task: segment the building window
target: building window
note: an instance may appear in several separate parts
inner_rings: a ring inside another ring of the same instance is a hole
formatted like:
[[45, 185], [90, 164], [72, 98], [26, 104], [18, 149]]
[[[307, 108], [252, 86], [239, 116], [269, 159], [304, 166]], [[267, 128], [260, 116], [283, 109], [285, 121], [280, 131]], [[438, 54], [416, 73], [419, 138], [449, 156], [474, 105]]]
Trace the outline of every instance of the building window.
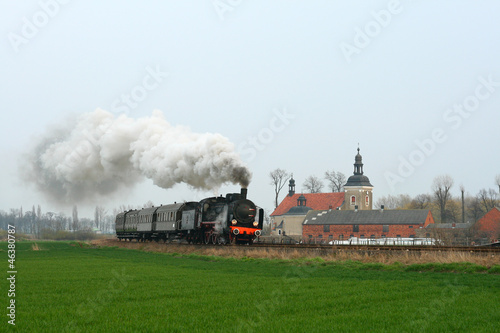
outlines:
[[323, 238], [323, 236], [321, 233], [319, 236], [318, 234], [318, 238], [321, 238], [319, 239]]
[[413, 228], [412, 224], [411, 226], [410, 224], [409, 228]]
[[312, 239], [312, 235], [308, 235], [309, 239]]
[[353, 238], [355, 236], [352, 234], [350, 234], [350, 238]]
[[371, 239], [375, 239], [375, 235], [373, 233], [370, 237]]
[[344, 235], [342, 234], [339, 235], [339, 240], [343, 240], [344, 239]]
[[415, 238], [415, 235], [410, 235], [410, 238]]
[[359, 225], [354, 224], [353, 227], [353, 232], [359, 232]]
[[386, 238], [386, 235], [381, 235], [381, 238]]
[[324, 225], [323, 228], [323, 232], [326, 232], [324, 233], [329, 232], [330, 232], [330, 225]]
[[364, 239], [364, 234], [361, 234], [360, 237], [362, 239]]
[[281, 235], [282, 234], [282, 230], [280, 228], [278, 231], [278, 235]]
[[426, 238], [430, 238], [430, 233], [426, 233]]
[[368, 206], [369, 206], [369, 197], [367, 194], [365, 197], [365, 205]]
[[401, 235], [398, 235], [395, 237], [400, 238], [401, 238]]
[[333, 239], [333, 235], [329, 235], [328, 239], [329, 237], [329, 240], [331, 240]]
[[355, 196], [351, 196], [351, 204], [353, 207], [356, 203], [356, 197]]
[[383, 232], [389, 232], [389, 225], [383, 225]]

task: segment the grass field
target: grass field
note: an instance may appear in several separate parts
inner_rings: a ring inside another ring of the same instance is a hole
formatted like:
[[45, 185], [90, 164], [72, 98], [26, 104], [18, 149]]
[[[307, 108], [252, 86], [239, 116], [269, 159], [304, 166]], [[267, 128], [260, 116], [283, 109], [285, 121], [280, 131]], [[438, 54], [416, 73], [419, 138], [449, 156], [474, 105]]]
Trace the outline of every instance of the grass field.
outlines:
[[[76, 243], [58, 242], [17, 242], [16, 247], [16, 331], [25, 332], [236, 332], [454, 332], [497, 332], [500, 319], [500, 276], [497, 268], [477, 270], [483, 273], [444, 273], [428, 271], [430, 267], [366, 264], [355, 261], [326, 262], [322, 259], [284, 260], [203, 256], [193, 254], [153, 253], [136, 250], [107, 247], [95, 248]], [[3, 315], [0, 327], [11, 327], [7, 324], [8, 284], [4, 278], [1, 285]], [[4, 241], [0, 246], [7, 272], [7, 245]]]

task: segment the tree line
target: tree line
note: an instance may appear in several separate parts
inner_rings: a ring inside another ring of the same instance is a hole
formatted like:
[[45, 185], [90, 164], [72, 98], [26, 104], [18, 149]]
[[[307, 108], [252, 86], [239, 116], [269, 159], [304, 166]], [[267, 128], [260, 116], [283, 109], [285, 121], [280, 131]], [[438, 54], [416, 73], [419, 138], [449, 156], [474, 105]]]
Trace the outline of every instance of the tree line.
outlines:
[[394, 196], [389, 195], [381, 197], [376, 201], [376, 207], [383, 205], [388, 209], [430, 209], [437, 223], [474, 223], [489, 211], [495, 207], [500, 207], [500, 175], [495, 177], [495, 185], [498, 186], [498, 191], [494, 188], [484, 188], [474, 195], [468, 193], [463, 185], [459, 185], [459, 194], [453, 194], [452, 189], [454, 189], [455, 182], [451, 176], [447, 175], [441, 175], [434, 178], [431, 188], [431, 192], [417, 195], [413, 197], [406, 194], [402, 194]]
[[[435, 177], [431, 186], [431, 192], [417, 195], [413, 197], [407, 194], [381, 196], [375, 203], [374, 209], [383, 206], [387, 209], [430, 209], [437, 223], [458, 223], [467, 222], [474, 223], [494, 207], [500, 207], [500, 175], [496, 176], [494, 182], [495, 187], [498, 187], [498, 191], [494, 188], [484, 188], [474, 195], [469, 194], [463, 185], [459, 186], [459, 196], [453, 193], [455, 183], [452, 177], [448, 175], [440, 175]], [[280, 191], [290, 179], [293, 176], [285, 170], [279, 168], [269, 172], [270, 183], [274, 188], [275, 199], [274, 204], [276, 209], [279, 203], [278, 199]], [[340, 172], [333, 171], [326, 171], [323, 178], [327, 181], [327, 188], [332, 192], [343, 192], [346, 181], [345, 175]], [[324, 184], [321, 178], [311, 175], [302, 184], [302, 189], [309, 193], [321, 193], [324, 187]]]
[[[0, 229], [7, 230], [9, 225], [16, 225], [16, 233], [27, 234], [39, 239], [69, 238], [73, 239], [78, 238], [67, 233], [72, 233], [80, 235], [81, 237], [88, 238], [90, 234], [94, 234], [98, 232], [105, 234], [109, 234], [114, 233], [114, 225], [116, 216], [119, 212], [140, 207], [127, 206], [123, 205], [110, 211], [103, 206], [97, 205], [94, 210], [93, 218], [81, 217], [79, 215], [77, 205], [73, 206], [71, 216], [68, 216], [63, 212], [56, 213], [51, 211], [43, 212], [40, 204], [36, 208], [34, 204], [31, 210], [24, 211], [22, 207], [18, 209], [12, 208], [7, 212], [0, 210]], [[150, 200], [141, 207], [149, 207], [153, 205]]]

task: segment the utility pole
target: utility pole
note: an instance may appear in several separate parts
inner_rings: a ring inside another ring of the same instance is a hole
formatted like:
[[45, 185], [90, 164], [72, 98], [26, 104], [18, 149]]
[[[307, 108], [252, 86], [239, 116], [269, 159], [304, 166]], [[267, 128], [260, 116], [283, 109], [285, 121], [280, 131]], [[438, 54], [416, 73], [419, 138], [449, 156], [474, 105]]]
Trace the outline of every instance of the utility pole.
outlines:
[[464, 202], [464, 190], [465, 192], [463, 184], [461, 184], [460, 187], [462, 199], [462, 223], [465, 223], [465, 212], [464, 205], [465, 207]]

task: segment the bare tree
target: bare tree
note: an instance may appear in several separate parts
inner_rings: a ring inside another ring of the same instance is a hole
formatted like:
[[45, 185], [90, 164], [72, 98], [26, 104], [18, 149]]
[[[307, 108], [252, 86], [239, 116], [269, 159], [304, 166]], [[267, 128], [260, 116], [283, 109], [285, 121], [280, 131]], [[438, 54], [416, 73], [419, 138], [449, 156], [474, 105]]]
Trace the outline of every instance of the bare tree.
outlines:
[[477, 196], [485, 212], [489, 212], [490, 210], [496, 206], [497, 201], [496, 199], [497, 195], [495, 190], [491, 189], [487, 190], [485, 189], [481, 189], [478, 194]]
[[411, 203], [410, 207], [413, 209], [429, 209], [432, 199], [430, 195], [428, 194], [418, 194], [411, 202]]
[[379, 207], [383, 205], [385, 209], [401, 209], [411, 205], [413, 202], [411, 198], [408, 194], [400, 194], [396, 196], [389, 195], [380, 197], [376, 202], [375, 207]]
[[147, 202], [143, 204], [143, 208], [149, 208], [154, 206], [154, 203], [150, 200], [147, 201]]
[[72, 213], [72, 227], [73, 231], [77, 231], [79, 228], [78, 210], [76, 205], [74, 205]]
[[484, 214], [483, 208], [481, 202], [478, 197], [471, 197], [473, 196], [466, 198], [467, 214], [469, 218], [471, 218], [474, 223], [478, 221]]
[[446, 209], [446, 205], [451, 196], [450, 192], [450, 188], [453, 186], [454, 182], [451, 176], [447, 175], [440, 175], [435, 178], [432, 185], [432, 189], [435, 198], [440, 210], [441, 223], [445, 223], [447, 219]]
[[499, 197], [500, 195], [500, 174], [498, 174], [497, 176], [496, 174], [495, 181], [495, 182], [499, 189]]
[[346, 182], [346, 178], [344, 174], [340, 172], [335, 172], [333, 169], [331, 172], [327, 171], [325, 173], [325, 177], [329, 182], [329, 188], [330, 186], [332, 192], [343, 192], [344, 190], [344, 185]]
[[324, 185], [323, 184], [319, 178], [315, 176], [310, 176], [304, 181], [303, 185], [308, 192], [311, 193], [321, 193], [321, 191]]
[[36, 234], [36, 212], [34, 204], [32, 207], [31, 220], [31, 232], [32, 234]]
[[282, 188], [283, 188], [290, 176], [285, 170], [278, 168], [270, 172], [269, 176], [270, 176], [271, 180], [270, 184], [274, 186], [275, 194], [275, 209], [278, 205], [278, 200], [279, 194]]
[[101, 229], [102, 227], [101, 222], [103, 221], [105, 214], [106, 216], [107, 210], [102, 206], [96, 206], [94, 214], [94, 219], [95, 227], [99, 229], [99, 230], [103, 230]]

